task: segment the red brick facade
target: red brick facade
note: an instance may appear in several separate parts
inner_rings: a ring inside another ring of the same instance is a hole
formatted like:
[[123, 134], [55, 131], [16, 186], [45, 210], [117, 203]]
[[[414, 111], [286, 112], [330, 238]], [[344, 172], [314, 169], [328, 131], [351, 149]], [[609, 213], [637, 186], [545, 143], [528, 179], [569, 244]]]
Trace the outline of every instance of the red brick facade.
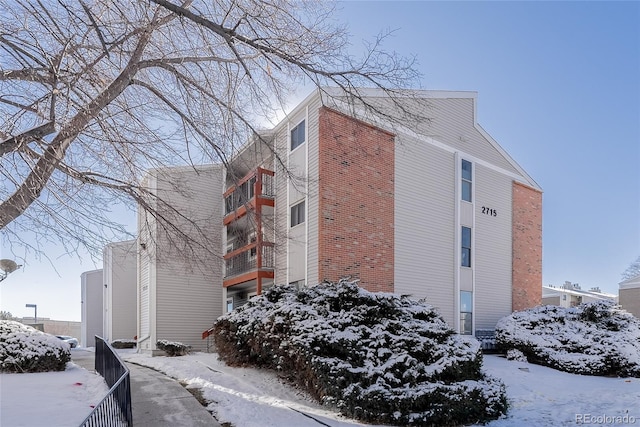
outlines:
[[394, 135], [376, 127], [324, 107], [319, 110], [319, 212], [318, 242], [319, 280], [335, 281], [344, 276], [360, 279], [360, 285], [371, 291], [394, 292], [394, 286]]
[[522, 184], [513, 182], [512, 253], [512, 311], [518, 311], [537, 306], [541, 304], [542, 290], [542, 192]]

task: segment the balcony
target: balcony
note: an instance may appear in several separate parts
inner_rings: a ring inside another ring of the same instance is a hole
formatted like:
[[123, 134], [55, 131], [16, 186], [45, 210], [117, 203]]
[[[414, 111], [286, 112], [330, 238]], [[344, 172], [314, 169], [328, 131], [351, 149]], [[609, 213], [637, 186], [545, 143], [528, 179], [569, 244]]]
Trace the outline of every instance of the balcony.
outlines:
[[262, 206], [274, 206], [275, 187], [274, 176], [274, 172], [261, 168], [257, 168], [244, 176], [236, 185], [230, 186], [224, 194], [225, 202], [225, 216], [222, 224], [227, 225], [236, 220], [242, 217], [252, 210], [259, 211]]
[[273, 272], [275, 259], [274, 256], [274, 244], [271, 242], [254, 242], [228, 253], [224, 256], [225, 264], [225, 275], [223, 285], [226, 287], [260, 278], [274, 278]]

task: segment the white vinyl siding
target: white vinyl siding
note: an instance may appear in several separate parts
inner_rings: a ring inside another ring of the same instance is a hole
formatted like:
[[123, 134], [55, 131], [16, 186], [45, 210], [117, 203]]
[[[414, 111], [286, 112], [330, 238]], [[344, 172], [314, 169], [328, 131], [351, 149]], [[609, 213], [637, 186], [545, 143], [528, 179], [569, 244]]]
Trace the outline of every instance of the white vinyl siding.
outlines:
[[454, 311], [454, 298], [458, 297], [454, 284], [455, 188], [455, 162], [453, 154], [429, 144], [408, 138], [404, 138], [396, 142], [395, 169], [395, 261], [394, 276], [395, 292], [399, 294], [409, 294], [417, 298], [426, 298], [427, 302], [438, 308], [448, 323], [454, 325], [454, 316], [459, 316]]
[[[307, 188], [307, 151], [308, 145], [303, 146], [300, 146], [295, 150], [289, 153], [287, 159], [289, 171], [287, 175], [288, 180], [286, 201], [288, 199], [288, 207], [287, 211], [289, 228], [287, 246], [288, 267], [287, 276], [285, 283], [293, 281], [302, 280], [306, 279], [306, 247], [307, 243], [306, 226], [305, 222], [294, 225], [291, 216], [293, 212], [292, 207], [305, 201], [304, 211], [307, 212], [306, 199], [308, 193]], [[289, 123], [292, 126], [296, 126], [304, 121], [306, 127], [306, 108], [301, 108], [301, 110], [293, 115]]]
[[288, 138], [288, 130], [286, 125], [279, 128], [278, 129], [274, 139], [275, 146], [275, 150], [278, 154], [280, 160], [286, 164], [282, 165], [280, 161], [276, 161], [274, 169], [275, 175], [275, 227], [276, 231], [275, 238], [275, 275], [274, 280], [276, 284], [281, 284], [286, 283], [287, 277], [287, 247], [289, 208], [287, 193], [288, 183], [286, 165], [289, 145]]
[[[144, 252], [153, 252], [153, 245], [157, 245], [159, 255], [149, 267], [149, 290], [141, 290], [141, 312], [145, 310], [144, 305], [145, 292], [149, 293], [149, 345], [142, 349], [155, 349], [156, 340], [163, 339], [182, 342], [197, 351], [206, 350], [206, 341], [201, 339], [202, 332], [211, 327], [216, 318], [223, 312], [222, 289], [222, 204], [219, 196], [223, 191], [222, 178], [222, 167], [209, 165], [196, 168], [169, 168], [153, 172], [157, 179], [157, 193], [159, 197], [170, 202], [182, 214], [196, 223], [202, 234], [196, 232], [194, 227], [178, 216], [174, 221], [189, 233], [190, 238], [196, 241], [194, 252], [185, 249], [183, 241], [170, 236], [163, 230], [153, 229], [152, 243]], [[145, 333], [144, 320], [141, 313], [141, 333]], [[203, 244], [208, 250], [201, 249]]]
[[474, 250], [475, 274], [475, 329], [493, 328], [500, 318], [511, 313], [512, 301], [511, 287], [512, 273], [512, 231], [511, 227], [512, 209], [512, 182], [511, 178], [480, 165], [476, 167], [474, 184], [476, 201], [475, 206]]
[[318, 230], [319, 218], [318, 220], [320, 190], [318, 187], [319, 163], [319, 154], [318, 150], [319, 144], [319, 109], [321, 108], [320, 97], [316, 97], [309, 105], [308, 110], [307, 127], [308, 173], [307, 186], [308, 190], [306, 211], [307, 225], [307, 280], [306, 285], [313, 285], [318, 283]]
[[105, 285], [104, 318], [104, 337], [111, 342], [115, 339], [133, 339], [137, 334], [136, 305], [136, 291], [137, 271], [136, 258], [138, 245], [136, 240], [108, 244], [104, 251], [104, 281]]

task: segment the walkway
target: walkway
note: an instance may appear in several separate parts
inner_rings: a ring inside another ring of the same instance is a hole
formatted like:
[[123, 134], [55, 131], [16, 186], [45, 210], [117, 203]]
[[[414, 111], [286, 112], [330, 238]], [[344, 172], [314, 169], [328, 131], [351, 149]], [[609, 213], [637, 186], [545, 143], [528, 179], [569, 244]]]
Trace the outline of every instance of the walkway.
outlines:
[[[194, 396], [175, 380], [149, 368], [127, 363], [131, 377], [131, 386], [133, 425], [137, 427], [164, 427], [177, 426], [192, 427], [205, 426], [220, 427], [220, 425], [206, 409], [198, 402]], [[72, 361], [90, 371], [95, 371], [94, 353], [83, 349], [76, 349], [72, 351]]]

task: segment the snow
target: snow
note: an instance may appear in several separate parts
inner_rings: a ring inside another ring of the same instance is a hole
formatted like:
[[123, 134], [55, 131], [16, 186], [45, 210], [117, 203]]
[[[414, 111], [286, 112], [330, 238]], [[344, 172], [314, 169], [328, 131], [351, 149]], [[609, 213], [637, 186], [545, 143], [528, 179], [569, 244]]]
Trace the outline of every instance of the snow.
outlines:
[[23, 427], [78, 426], [89, 414], [95, 405], [99, 403], [109, 390], [102, 376], [90, 372], [69, 361], [65, 371], [38, 373], [0, 373], [0, 427]]
[[[511, 361], [496, 355], [486, 355], [484, 359], [484, 371], [505, 383], [510, 406], [507, 416], [489, 423], [488, 427], [545, 426], [575, 426], [577, 416], [581, 416], [583, 421], [596, 421], [611, 426], [640, 423], [640, 379], [587, 376], [571, 374], [524, 362]], [[305, 394], [281, 382], [276, 373], [252, 368], [232, 368], [218, 360], [217, 354], [198, 353], [180, 357], [152, 357], [129, 350], [118, 350], [122, 357], [128, 361], [155, 368], [194, 387], [202, 387], [204, 397], [213, 403], [208, 406], [220, 422], [228, 421], [237, 427], [319, 426], [310, 416], [332, 427], [364, 425], [345, 418], [314, 401]], [[69, 363], [66, 371], [34, 374], [0, 374], [0, 425], [4, 427], [34, 426], [77, 426], [108, 390], [100, 377]]]
[[[640, 424], [640, 378], [619, 378], [577, 375], [558, 371], [550, 368], [524, 362], [510, 361], [495, 355], [484, 356], [484, 370], [489, 374], [499, 378], [506, 384], [510, 407], [506, 417], [492, 422], [486, 425], [493, 427], [520, 426], [566, 426], [580, 424], [578, 417], [582, 415], [582, 421], [587, 421], [586, 414], [591, 418], [607, 416], [603, 421], [614, 421], [598, 423], [610, 425]], [[628, 422], [624, 423], [623, 416], [628, 416]]]
[[566, 308], [555, 306], [541, 306], [512, 314], [501, 319], [496, 326], [496, 338], [498, 343], [507, 348], [518, 348], [530, 358], [534, 356], [543, 364], [569, 372], [602, 375], [613, 374], [640, 377], [640, 320], [608, 300], [586, 303], [576, 307]]

